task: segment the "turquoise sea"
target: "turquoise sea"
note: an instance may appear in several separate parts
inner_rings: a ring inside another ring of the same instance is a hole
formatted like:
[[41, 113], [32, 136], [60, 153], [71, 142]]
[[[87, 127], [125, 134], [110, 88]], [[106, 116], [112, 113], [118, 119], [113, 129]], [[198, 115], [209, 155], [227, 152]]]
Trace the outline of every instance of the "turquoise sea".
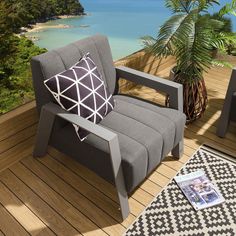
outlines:
[[[30, 33], [39, 38], [35, 43], [41, 47], [49, 49], [57, 48], [82, 38], [98, 33], [104, 34], [108, 36], [111, 45], [113, 57], [115, 60], [128, 55], [142, 48], [142, 44], [139, 37], [146, 35], [151, 35], [155, 36], [160, 26], [170, 14], [169, 10], [166, 9], [164, 5], [164, 0], [82, 0], [80, 1], [84, 7], [87, 14], [89, 15], [80, 17], [66, 19], [62, 19], [49, 22], [47, 24], [62, 24], [71, 25], [71, 28], [61, 29], [49, 29], [36, 33]], [[236, 17], [233, 18], [234, 25], [234, 29], [236, 32]], [[228, 0], [220, 0], [221, 4], [231, 1]]]

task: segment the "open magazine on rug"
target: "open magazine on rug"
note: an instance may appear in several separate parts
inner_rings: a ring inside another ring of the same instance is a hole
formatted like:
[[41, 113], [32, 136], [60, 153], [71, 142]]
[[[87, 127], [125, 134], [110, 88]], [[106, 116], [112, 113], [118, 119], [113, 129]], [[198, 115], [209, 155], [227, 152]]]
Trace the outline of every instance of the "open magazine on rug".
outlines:
[[219, 191], [208, 178], [203, 170], [200, 170], [184, 175], [177, 176], [174, 178], [176, 182], [195, 210], [199, 210], [202, 209], [223, 203], [225, 201], [223, 197], [220, 193]]

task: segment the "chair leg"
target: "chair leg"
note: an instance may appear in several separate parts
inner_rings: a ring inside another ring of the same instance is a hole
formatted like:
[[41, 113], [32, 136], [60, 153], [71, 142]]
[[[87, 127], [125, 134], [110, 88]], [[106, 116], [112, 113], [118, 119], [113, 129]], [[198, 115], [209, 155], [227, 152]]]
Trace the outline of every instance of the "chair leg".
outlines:
[[220, 138], [224, 138], [227, 130], [228, 128], [229, 121], [227, 120], [225, 120], [221, 119], [218, 125], [216, 133], [218, 137], [219, 136]]
[[172, 152], [173, 157], [178, 158], [178, 159], [181, 158], [181, 157], [183, 154], [184, 145], [183, 147], [183, 141], [181, 141], [176, 145], [177, 146], [173, 148], [171, 154]]
[[[125, 191], [123, 191], [123, 187], [120, 187], [124, 184], [123, 177], [123, 171], [119, 170], [117, 175], [116, 182], [115, 180], [116, 184], [117, 193], [120, 205], [121, 214], [122, 218], [122, 220], [125, 220], [128, 216], [130, 212], [129, 207], [127, 192]], [[121, 170], [121, 167], [120, 168]]]
[[117, 137], [109, 141], [109, 145], [111, 161], [112, 165], [115, 184], [120, 205], [121, 214], [122, 216], [122, 220], [125, 220], [128, 216], [130, 211], [129, 208], [128, 197], [126, 189], [125, 184], [122, 167], [121, 164], [121, 158], [118, 139]]
[[232, 106], [232, 96], [227, 96], [226, 94], [226, 97], [222, 110], [218, 123], [218, 125], [216, 133], [218, 137], [224, 138], [228, 128], [230, 120], [230, 114]]
[[55, 115], [47, 111], [46, 109], [42, 108], [39, 121], [37, 130], [35, 147], [33, 152], [33, 156], [36, 157], [41, 157], [45, 155], [46, 155], [48, 145], [50, 137], [54, 122], [55, 118]]

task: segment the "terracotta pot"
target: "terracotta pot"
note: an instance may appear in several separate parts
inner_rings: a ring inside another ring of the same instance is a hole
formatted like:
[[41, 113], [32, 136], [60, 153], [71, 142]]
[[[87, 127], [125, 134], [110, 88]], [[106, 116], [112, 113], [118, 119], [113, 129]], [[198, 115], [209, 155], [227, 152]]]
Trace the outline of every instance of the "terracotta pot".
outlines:
[[[187, 123], [190, 123], [200, 118], [203, 114], [206, 109], [207, 103], [207, 92], [204, 79], [196, 79], [191, 81], [185, 81], [181, 80], [181, 77], [176, 73], [174, 71], [175, 68], [172, 68], [171, 73], [170, 71], [169, 79], [178, 83], [181, 83], [183, 86], [183, 108], [184, 112], [186, 115], [187, 119]], [[166, 101], [167, 106], [169, 103], [169, 97], [167, 96]]]

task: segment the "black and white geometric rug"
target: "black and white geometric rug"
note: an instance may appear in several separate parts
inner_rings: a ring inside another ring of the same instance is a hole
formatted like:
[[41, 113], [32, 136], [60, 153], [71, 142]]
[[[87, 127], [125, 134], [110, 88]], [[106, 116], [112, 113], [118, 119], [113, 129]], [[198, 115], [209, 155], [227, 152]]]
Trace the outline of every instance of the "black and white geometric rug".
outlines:
[[178, 174], [185, 174], [202, 169], [208, 177], [218, 188], [225, 199], [223, 204], [197, 211], [194, 210], [177, 185], [173, 179], [154, 200], [148, 206], [128, 229], [124, 235], [125, 236], [206, 236], [204, 235], [213, 236], [217, 235], [224, 236], [236, 236], [236, 160], [230, 156], [207, 146], [201, 146], [195, 153], [184, 167], [180, 170]]

